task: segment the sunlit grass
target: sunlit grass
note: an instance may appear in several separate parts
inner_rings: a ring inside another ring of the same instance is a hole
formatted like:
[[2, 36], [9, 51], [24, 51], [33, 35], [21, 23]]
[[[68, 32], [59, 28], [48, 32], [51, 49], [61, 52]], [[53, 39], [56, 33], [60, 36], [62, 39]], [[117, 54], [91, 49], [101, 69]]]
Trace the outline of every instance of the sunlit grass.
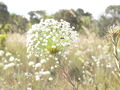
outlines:
[[[15, 34], [9, 34], [6, 40], [6, 48], [2, 57], [1, 55], [0, 58], [1, 59], [0, 63], [4, 63], [0, 65], [0, 71], [1, 69], [0, 76], [0, 88], [3, 88], [3, 90], [73, 90], [73, 89], [70, 83], [65, 78], [67, 74], [69, 78], [74, 85], [78, 85], [78, 90], [119, 90], [120, 88], [120, 82], [118, 77], [111, 73], [114, 71], [115, 67], [114, 59], [112, 54], [109, 50], [109, 46], [106, 44], [107, 42], [105, 38], [101, 39], [93, 33], [89, 34], [91, 35], [84, 36], [86, 35], [82, 35], [78, 38], [80, 38], [79, 42], [77, 43], [77, 47], [68, 47], [65, 53], [69, 52], [69, 53], [66, 58], [62, 58], [61, 61], [64, 61], [61, 68], [51, 71], [53, 79], [52, 81], [48, 80], [35, 80], [36, 71], [40, 71], [39, 70], [34, 70], [33, 67], [28, 65], [29, 61], [34, 61], [32, 62], [39, 63], [37, 62], [39, 58], [34, 57], [34, 56], [29, 59], [27, 57], [26, 48], [25, 43], [26, 39], [25, 35]], [[9, 57], [12, 56], [15, 58], [17, 58], [20, 60], [19, 62], [13, 61], [16, 64], [6, 69], [4, 69], [4, 64], [10, 64]], [[51, 66], [53, 62], [48, 62], [50, 63], [46, 63], [45, 67], [47, 67]], [[6, 56], [6, 52], [10, 52], [11, 54], [10, 56]], [[46, 76], [44, 77], [50, 77], [48, 76], [50, 75]], [[7, 62], [3, 61], [7, 60]], [[67, 73], [66, 75], [64, 74]]]

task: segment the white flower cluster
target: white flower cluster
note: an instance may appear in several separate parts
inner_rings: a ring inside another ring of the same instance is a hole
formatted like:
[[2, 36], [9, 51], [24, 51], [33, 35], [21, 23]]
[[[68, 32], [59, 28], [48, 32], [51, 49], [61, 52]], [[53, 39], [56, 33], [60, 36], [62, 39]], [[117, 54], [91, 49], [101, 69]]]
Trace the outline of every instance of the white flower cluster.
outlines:
[[19, 62], [20, 64], [20, 59], [17, 58], [12, 55], [13, 54], [7, 51], [1, 50], [0, 51], [0, 60], [1, 58], [0, 65], [0, 69], [6, 70], [10, 68], [15, 66], [19, 66], [20, 65]]
[[73, 43], [77, 41], [78, 37], [78, 35], [76, 31], [73, 31], [74, 27], [70, 27], [70, 23], [67, 22], [62, 20], [59, 22], [53, 19], [48, 19], [44, 20], [40, 20], [42, 21], [38, 24], [32, 25], [32, 27], [27, 33], [27, 52], [29, 53], [28, 57], [31, 57], [29, 56], [34, 55], [38, 57], [43, 55], [46, 54], [52, 53], [56, 53], [63, 49], [67, 46], [72, 44]]
[[[41, 79], [45, 76], [48, 76], [48, 80], [50, 81], [54, 80], [53, 79], [51, 75], [51, 72], [59, 67], [59, 63], [60, 63], [58, 59], [59, 59], [56, 55], [58, 54], [60, 56], [66, 58], [66, 54], [64, 53], [65, 55], [62, 55], [61, 51], [63, 51], [65, 47], [66, 47], [73, 44], [78, 41], [78, 33], [75, 31], [73, 31], [74, 28], [69, 26], [71, 25], [67, 22], [62, 20], [59, 22], [53, 19], [48, 19], [46, 20], [40, 20], [42, 21], [38, 24], [33, 25], [31, 29], [27, 32], [27, 46], [28, 58], [32, 56], [33, 55], [37, 57], [40, 57], [38, 62], [37, 63], [34, 61], [29, 61], [28, 64], [30, 67], [36, 71], [35, 78], [37, 80], [43, 80]], [[47, 65], [48, 63], [52, 63], [51, 64], [46, 67], [46, 63]]]

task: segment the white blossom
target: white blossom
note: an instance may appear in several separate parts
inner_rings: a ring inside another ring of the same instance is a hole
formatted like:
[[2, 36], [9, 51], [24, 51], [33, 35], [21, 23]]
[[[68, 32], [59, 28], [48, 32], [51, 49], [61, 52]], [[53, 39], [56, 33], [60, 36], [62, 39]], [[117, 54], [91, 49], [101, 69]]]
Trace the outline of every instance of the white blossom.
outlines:
[[35, 62], [31, 61], [27, 64], [30, 66], [34, 65], [34, 63]]
[[6, 58], [7, 57], [12, 55], [10, 52], [6, 52], [5, 56], [6, 54]]
[[43, 58], [40, 62], [41, 64], [46, 63], [46, 60], [44, 59]]
[[[45, 52], [46, 54], [53, 52], [51, 53], [57, 52], [63, 49], [67, 46], [71, 44], [69, 43], [75, 43], [76, 40], [77, 42], [78, 36], [78, 35], [76, 31], [73, 31], [73, 29], [68, 22], [67, 22], [63, 20], [62, 20], [59, 22], [53, 19], [48, 19], [44, 20], [40, 20], [42, 21], [38, 24], [32, 25], [32, 27], [29, 31], [28, 29], [27, 36], [27, 41], [26, 39], [27, 45], [27, 52], [29, 53], [28, 58], [30, 58], [30, 56], [34, 54], [34, 55], [38, 57], [42, 55], [40, 54]], [[48, 52], [46, 52], [46, 51], [47, 48], [47, 51], [50, 51]]]
[[28, 87], [27, 90], [32, 90], [32, 88]]
[[39, 74], [44, 75], [49, 75], [51, 73], [48, 71], [40, 71]]
[[54, 79], [51, 77], [49, 77], [48, 80], [51, 81]]
[[41, 63], [37, 63], [36, 65], [35, 63], [35, 68], [41, 67]]
[[35, 76], [36, 81], [40, 80], [40, 76], [38, 75]]
[[12, 56], [10, 56], [9, 61], [12, 61], [10, 62], [14, 61], [15, 58]]
[[0, 56], [3, 56], [5, 52], [2, 50], [0, 50]]
[[15, 66], [15, 64], [14, 63], [11, 63], [4, 65], [4, 70], [5, 70], [11, 67]]

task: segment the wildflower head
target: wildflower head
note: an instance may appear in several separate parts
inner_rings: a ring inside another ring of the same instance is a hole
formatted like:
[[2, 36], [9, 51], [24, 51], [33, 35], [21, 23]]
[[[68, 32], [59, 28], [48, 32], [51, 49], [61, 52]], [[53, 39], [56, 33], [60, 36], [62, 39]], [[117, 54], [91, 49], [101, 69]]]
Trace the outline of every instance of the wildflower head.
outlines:
[[33, 25], [31, 29], [27, 32], [27, 50], [30, 55], [33, 55], [31, 54], [38, 56], [40, 56], [40, 54], [58, 53], [60, 51], [64, 49], [64, 47], [65, 47], [73, 43], [77, 40], [78, 35], [76, 31], [73, 31], [73, 29], [68, 22], [62, 20], [59, 22], [53, 19], [47, 19], [45, 20], [40, 20], [42, 21], [38, 24]]

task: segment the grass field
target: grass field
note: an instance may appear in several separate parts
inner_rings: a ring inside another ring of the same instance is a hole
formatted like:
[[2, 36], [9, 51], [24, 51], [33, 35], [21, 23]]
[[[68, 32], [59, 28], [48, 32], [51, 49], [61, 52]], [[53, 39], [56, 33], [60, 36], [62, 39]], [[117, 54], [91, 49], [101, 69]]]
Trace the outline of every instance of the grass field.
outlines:
[[[91, 33], [87, 31], [84, 35], [80, 35], [79, 37], [79, 41], [75, 47], [68, 47], [65, 53], [61, 54], [64, 56], [59, 57], [61, 62], [64, 62], [59, 66], [53, 66], [47, 70], [50, 70], [51, 76], [46, 70], [46, 75], [47, 76], [43, 77], [47, 79], [41, 79], [37, 77], [38, 72], [39, 68], [35, 69], [35, 64], [37, 68], [39, 65], [38, 61], [40, 59], [35, 57], [34, 56], [28, 59], [27, 57], [26, 46], [26, 35], [21, 35], [16, 33], [14, 34], [9, 34], [7, 38], [6, 39], [6, 45], [5, 49], [1, 50], [0, 51], [0, 80], [0, 86], [1, 90], [120, 90], [120, 79], [116, 73], [115, 72], [116, 68], [115, 59], [112, 53], [113, 51], [111, 47], [111, 45], [108, 41], [106, 37], [102, 38], [98, 37], [95, 33]], [[52, 65], [50, 61], [49, 63], [46, 63], [45, 68]], [[63, 55], [66, 54], [66, 56]]]

